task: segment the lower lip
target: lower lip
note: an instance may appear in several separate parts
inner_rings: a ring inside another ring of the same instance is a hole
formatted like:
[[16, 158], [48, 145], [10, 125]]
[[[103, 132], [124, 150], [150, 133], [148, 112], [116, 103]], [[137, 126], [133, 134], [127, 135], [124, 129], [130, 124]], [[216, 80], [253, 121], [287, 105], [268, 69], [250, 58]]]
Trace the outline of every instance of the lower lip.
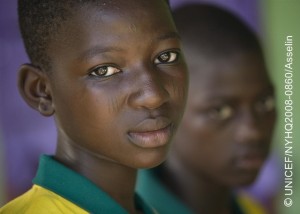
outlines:
[[259, 170], [262, 166], [264, 163], [264, 158], [260, 157], [243, 157], [238, 160], [238, 166], [241, 168], [253, 170]]
[[130, 132], [128, 135], [131, 142], [136, 145], [143, 148], [154, 148], [163, 146], [167, 144], [171, 138], [172, 133], [171, 129], [172, 126], [170, 125], [162, 129], [153, 131], [145, 132]]

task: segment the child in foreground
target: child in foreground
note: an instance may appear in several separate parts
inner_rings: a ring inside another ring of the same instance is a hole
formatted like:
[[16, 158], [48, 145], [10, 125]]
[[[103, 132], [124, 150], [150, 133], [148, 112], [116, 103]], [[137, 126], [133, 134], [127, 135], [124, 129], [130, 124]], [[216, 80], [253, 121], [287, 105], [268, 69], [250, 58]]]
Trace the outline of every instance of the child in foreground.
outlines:
[[0, 213], [132, 213], [154, 213], [154, 210], [145, 203], [134, 191], [137, 169], [153, 167], [165, 160], [171, 139], [175, 132], [183, 114], [187, 90], [187, 73], [181, 50], [179, 37], [172, 20], [167, 1], [161, 0], [52, 0], [19, 0], [19, 21], [25, 47], [32, 63], [22, 65], [19, 72], [19, 90], [27, 104], [44, 116], [53, 116], [57, 126], [57, 149], [53, 156], [45, 155], [41, 157], [39, 168], [32, 189], [0, 209]]
[[181, 214], [193, 213], [206, 214], [235, 214], [239, 213], [258, 214], [265, 212], [260, 206], [247, 196], [234, 192], [235, 188], [252, 184], [255, 180], [268, 155], [276, 116], [273, 85], [268, 74], [260, 44], [255, 34], [235, 16], [225, 10], [209, 5], [201, 5], [193, 4], [184, 6], [174, 11], [174, 19], [182, 39], [182, 43], [190, 73], [190, 85], [186, 110], [181, 124], [174, 140], [170, 154], [166, 162], [157, 168], [141, 172], [138, 183], [138, 191], [155, 206], [160, 213]]

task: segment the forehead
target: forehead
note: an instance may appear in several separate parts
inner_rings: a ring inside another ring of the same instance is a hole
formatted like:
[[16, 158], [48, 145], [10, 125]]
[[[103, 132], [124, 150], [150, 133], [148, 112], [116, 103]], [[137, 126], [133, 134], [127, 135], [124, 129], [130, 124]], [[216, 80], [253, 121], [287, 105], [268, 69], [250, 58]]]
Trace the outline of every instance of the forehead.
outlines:
[[[169, 29], [174, 27], [173, 21], [170, 12], [166, 3], [162, 0], [128, 0], [124, 1], [111, 1], [103, 6], [103, 4], [100, 6], [88, 5], [85, 7], [79, 8], [74, 15], [74, 19], [70, 21], [72, 26], [76, 28], [80, 27], [81, 28], [86, 27], [86, 30], [94, 30], [98, 29], [104, 33], [109, 32], [113, 33], [117, 30], [128, 33], [128, 32], [137, 33], [144, 31], [148, 33], [143, 36], [147, 36], [152, 31], [165, 28]], [[89, 26], [93, 29], [88, 29]]]
[[49, 46], [49, 55], [56, 55], [57, 50], [70, 49], [69, 54], [72, 48], [81, 49], [88, 48], [101, 43], [101, 45], [112, 44], [115, 46], [124, 46], [127, 39], [136, 39], [136, 44], [140, 44], [146, 39], [151, 40], [165, 34], [177, 31], [176, 30], [168, 6], [164, 0], [121, 0], [114, 0], [110, 1], [97, 1], [97, 3], [90, 3], [82, 5], [79, 7], [74, 7], [71, 12], [71, 16], [62, 24], [61, 31]]
[[71, 6], [67, 6], [66, 10], [67, 10], [69, 15], [65, 19], [70, 21], [62, 24], [66, 24], [66, 28], [69, 24], [81, 19], [90, 21], [92, 20], [99, 21], [100, 18], [104, 21], [112, 21], [116, 18], [122, 18], [130, 21], [135, 23], [138, 22], [142, 23], [150, 20], [154, 20], [157, 16], [161, 19], [163, 14], [164, 18], [161, 20], [162, 24], [165, 22], [167, 17], [168, 17], [167, 21], [173, 21], [170, 18], [170, 10], [168, 4], [163, 0], [125, 0], [111, 0], [107, 1], [103, 0], [99, 0], [97, 1], [83, 1], [83, 3], [75, 3]]
[[170, 14], [169, 8], [167, 4], [164, 0], [125, 0], [127, 1], [121, 0], [111, 0], [107, 1], [101, 0], [99, 1], [89, 1], [86, 3], [74, 7], [75, 11], [76, 12], [72, 14], [85, 16], [85, 18], [89, 18], [89, 16], [93, 14], [93, 16], [98, 13], [98, 18], [100, 17], [108, 19], [111, 17], [117, 16], [122, 17], [127, 19], [131, 19], [131, 21], [139, 21], [141, 22], [146, 21], [142, 19], [146, 19], [153, 18], [162, 14]]
[[265, 64], [261, 55], [253, 53], [239, 53], [234, 55], [216, 59], [210, 58], [210, 59], [198, 57], [198, 61], [191, 62], [190, 67], [191, 77], [190, 85], [191, 93], [203, 94], [207, 96], [255, 96], [268, 90], [272, 90], [272, 84], [267, 71]]

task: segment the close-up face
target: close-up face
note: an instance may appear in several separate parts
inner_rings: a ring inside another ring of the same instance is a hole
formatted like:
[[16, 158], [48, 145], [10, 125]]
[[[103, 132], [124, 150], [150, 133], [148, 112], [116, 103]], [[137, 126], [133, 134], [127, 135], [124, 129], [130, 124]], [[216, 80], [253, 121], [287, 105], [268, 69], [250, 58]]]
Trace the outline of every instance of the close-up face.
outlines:
[[186, 67], [181, 50], [179, 38], [170, 15], [167, 4], [163, 0], [147, 1], [138, 1], [134, 0], [126, 1], [117, 0], [104, 2], [101, 9], [94, 5], [89, 5], [74, 11], [74, 16], [64, 24], [64, 28], [55, 41], [50, 44], [49, 55], [52, 63], [52, 67], [49, 75], [56, 122], [58, 126], [58, 143], [73, 147], [94, 156], [135, 168], [152, 167], [160, 163], [165, 159], [171, 139], [181, 119], [185, 104], [187, 89], [187, 74]]
[[186, 53], [187, 61], [190, 71], [190, 83], [189, 94], [185, 113], [174, 143], [174, 150], [176, 155], [184, 162], [186, 167], [194, 173], [203, 178], [217, 183], [224, 186], [236, 187], [242, 185], [248, 185], [254, 181], [268, 154], [270, 148], [271, 138], [276, 116], [274, 94], [274, 90], [267, 73], [265, 65], [260, 54], [240, 53], [216, 59], [199, 57], [193, 59], [190, 53]]

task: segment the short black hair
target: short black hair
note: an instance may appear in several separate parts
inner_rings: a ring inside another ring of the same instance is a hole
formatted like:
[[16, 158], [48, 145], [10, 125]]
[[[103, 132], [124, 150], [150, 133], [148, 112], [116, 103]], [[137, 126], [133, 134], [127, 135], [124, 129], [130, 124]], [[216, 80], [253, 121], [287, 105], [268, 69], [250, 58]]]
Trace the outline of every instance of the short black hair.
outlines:
[[[18, 0], [18, 7], [19, 23], [20, 29], [24, 43], [27, 54], [32, 64], [39, 68], [47, 71], [51, 69], [50, 57], [48, 56], [46, 51], [49, 44], [55, 37], [59, 32], [60, 28], [63, 24], [72, 14], [72, 9], [84, 6], [90, 4], [94, 4], [98, 6], [105, 5], [108, 0]], [[169, 5], [169, 0], [162, 0], [165, 2]]]
[[181, 35], [183, 44], [188, 46], [188, 48], [193, 48], [207, 56], [215, 57], [218, 56], [222, 56], [239, 51], [253, 51], [256, 53], [262, 53], [261, 45], [257, 35], [241, 18], [228, 10], [212, 4], [198, 3], [190, 3], [173, 10], [173, 17], [180, 35]]

